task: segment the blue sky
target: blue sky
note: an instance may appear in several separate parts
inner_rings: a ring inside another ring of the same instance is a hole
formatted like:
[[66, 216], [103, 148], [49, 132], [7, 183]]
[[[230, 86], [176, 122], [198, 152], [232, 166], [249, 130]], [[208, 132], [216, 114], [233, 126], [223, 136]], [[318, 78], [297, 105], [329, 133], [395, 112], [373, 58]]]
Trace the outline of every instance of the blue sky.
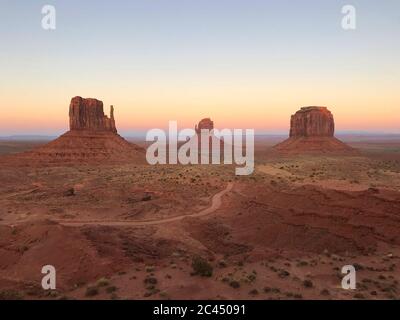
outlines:
[[[0, 94], [11, 109], [0, 121], [0, 134], [27, 133], [58, 133], [66, 130], [67, 124], [65, 117], [70, 98], [76, 95], [101, 98], [107, 104], [116, 104], [119, 109], [121, 129], [127, 132], [150, 127], [151, 118], [157, 119], [157, 124], [182, 117], [183, 124], [188, 124], [204, 116], [213, 116], [221, 125], [234, 126], [240, 118], [245, 126], [273, 132], [284, 131], [289, 116], [303, 105], [318, 104], [332, 106], [335, 116], [340, 120], [339, 129], [395, 131], [399, 128], [400, 116], [387, 117], [400, 109], [400, 95], [398, 91], [400, 75], [400, 40], [400, 0], [370, 1], [315, 1], [206, 0], [76, 1], [10, 1], [0, 0]], [[41, 27], [41, 7], [46, 4], [55, 5], [57, 12], [57, 30], [45, 32]], [[345, 32], [341, 27], [341, 7], [346, 4], [354, 5], [357, 10], [357, 30]], [[265, 117], [265, 128], [260, 128], [259, 117]], [[40, 117], [47, 115], [51, 121], [43, 122]], [[357, 120], [357, 115], [366, 113], [365, 119]]]

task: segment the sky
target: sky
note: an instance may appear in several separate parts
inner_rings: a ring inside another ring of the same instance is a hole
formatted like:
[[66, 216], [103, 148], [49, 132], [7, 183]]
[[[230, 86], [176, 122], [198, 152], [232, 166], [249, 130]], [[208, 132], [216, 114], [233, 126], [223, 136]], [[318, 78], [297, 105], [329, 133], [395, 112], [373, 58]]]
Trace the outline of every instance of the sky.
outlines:
[[[104, 102], [106, 114], [111, 104], [115, 106], [115, 115], [119, 131], [127, 135], [153, 128], [166, 128], [169, 120], [177, 120], [180, 127], [192, 127], [202, 118], [211, 117], [217, 128], [255, 128], [256, 132], [275, 133], [288, 133], [290, 116], [303, 106], [327, 106], [335, 116], [336, 131], [358, 131], [400, 133], [400, 0], [326, 0], [186, 0], [42, 1], [0, 0], [0, 135], [29, 134], [56, 135], [68, 130], [68, 109], [71, 98], [77, 96], [96, 98]], [[344, 30], [341, 26], [343, 15], [341, 11], [344, 5], [353, 5], [356, 9], [356, 30]], [[56, 30], [42, 29], [42, 7], [47, 4], [56, 7]]]

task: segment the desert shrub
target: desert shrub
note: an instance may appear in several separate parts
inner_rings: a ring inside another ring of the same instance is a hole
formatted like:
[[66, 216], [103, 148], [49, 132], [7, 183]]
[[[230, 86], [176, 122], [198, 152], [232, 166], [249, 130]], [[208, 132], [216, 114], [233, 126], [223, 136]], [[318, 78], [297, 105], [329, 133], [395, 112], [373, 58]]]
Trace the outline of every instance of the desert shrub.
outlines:
[[91, 297], [96, 295], [100, 292], [99, 291], [97, 287], [88, 287], [86, 290], [85, 296], [86, 295], [87, 297]]
[[290, 274], [289, 272], [285, 270], [281, 270], [280, 272], [279, 270], [279, 277], [284, 278], [288, 277]]
[[74, 188], [70, 188], [68, 189], [64, 192], [64, 196], [70, 197], [68, 196], [74, 196], [75, 194], [75, 190]]
[[213, 267], [204, 259], [198, 256], [197, 256], [193, 258], [192, 262], [192, 266], [194, 273], [194, 274], [199, 275], [205, 277], [211, 277], [213, 272]]
[[147, 195], [143, 196], [141, 200], [145, 202], [148, 201], [152, 200], [152, 196], [149, 194], [145, 194]]
[[254, 289], [250, 291], [249, 294], [250, 295], [258, 295], [259, 293], [257, 289]]
[[146, 266], [145, 269], [146, 272], [149, 273], [156, 271], [154, 270], [156, 269], [152, 266]]
[[148, 277], [144, 279], [144, 283], [147, 284], [154, 285], [158, 283], [158, 280], [154, 277]]
[[303, 286], [307, 288], [311, 288], [313, 287], [313, 283], [312, 281], [307, 279], [308, 280], [304, 280], [303, 282]]
[[308, 262], [306, 261], [300, 261], [297, 265], [297, 267], [301, 267], [308, 266]]
[[225, 261], [224, 260], [220, 260], [218, 264], [219, 266], [219, 267], [223, 268], [227, 267], [227, 265]]
[[327, 289], [323, 289], [320, 294], [324, 296], [329, 296], [330, 294], [329, 290]]
[[115, 286], [110, 286], [106, 288], [106, 292], [108, 293], [112, 293], [116, 291], [117, 291], [117, 287]]
[[240, 283], [237, 281], [234, 280], [230, 282], [230, 286], [233, 288], [235, 288], [235, 289], [240, 287]]
[[97, 284], [98, 287], [104, 287], [109, 285], [109, 281], [105, 278], [102, 278], [98, 280], [96, 284]]
[[251, 274], [247, 276], [248, 281], [253, 282], [256, 280], [256, 275], [255, 274]]
[[10, 289], [8, 290], [1, 290], [0, 293], [0, 300], [22, 300], [23, 298], [23, 294], [15, 290]]
[[19, 247], [18, 250], [20, 253], [23, 253], [29, 250], [29, 247], [25, 245], [23, 245]]

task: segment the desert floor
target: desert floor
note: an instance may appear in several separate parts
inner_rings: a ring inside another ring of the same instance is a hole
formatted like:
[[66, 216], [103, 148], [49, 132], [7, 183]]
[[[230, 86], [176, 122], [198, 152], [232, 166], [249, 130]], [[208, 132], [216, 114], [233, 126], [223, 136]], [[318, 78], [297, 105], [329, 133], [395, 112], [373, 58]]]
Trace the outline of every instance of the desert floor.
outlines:
[[[20, 298], [25, 299], [362, 299], [400, 299], [400, 140], [380, 141], [352, 141], [351, 145], [360, 150], [356, 155], [321, 155], [281, 156], [271, 152], [272, 141], [259, 139], [256, 145], [256, 168], [253, 175], [246, 177], [235, 176], [233, 166], [184, 166], [180, 165], [156, 166], [131, 164], [107, 165], [42, 166], [14, 163], [0, 156], [0, 299]], [[44, 291], [41, 286], [43, 265], [53, 265], [57, 271], [57, 290]], [[357, 272], [357, 290], [341, 289], [342, 266], [355, 265]], [[0, 154], [26, 150], [41, 143], [37, 142], [14, 142], [0, 141]]]

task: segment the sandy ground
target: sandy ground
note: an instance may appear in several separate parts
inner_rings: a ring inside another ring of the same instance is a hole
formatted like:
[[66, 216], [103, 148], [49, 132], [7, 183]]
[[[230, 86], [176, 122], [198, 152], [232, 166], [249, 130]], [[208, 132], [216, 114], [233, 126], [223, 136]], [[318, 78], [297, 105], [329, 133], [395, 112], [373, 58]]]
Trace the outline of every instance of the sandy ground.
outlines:
[[[355, 142], [361, 151], [358, 155], [306, 156], [273, 156], [268, 145], [258, 140], [256, 147], [256, 171], [250, 177], [236, 177], [232, 166], [155, 166], [128, 164], [124, 165], [22, 166], [0, 160], [0, 299], [223, 299], [399, 299], [400, 219], [400, 142], [391, 141], [389, 146], [381, 142]], [[57, 290], [45, 291], [41, 288], [41, 267], [48, 264], [55, 265], [57, 272]], [[341, 289], [341, 268], [349, 263], [357, 269], [357, 290]], [[211, 272], [201, 275], [203, 268]]]

